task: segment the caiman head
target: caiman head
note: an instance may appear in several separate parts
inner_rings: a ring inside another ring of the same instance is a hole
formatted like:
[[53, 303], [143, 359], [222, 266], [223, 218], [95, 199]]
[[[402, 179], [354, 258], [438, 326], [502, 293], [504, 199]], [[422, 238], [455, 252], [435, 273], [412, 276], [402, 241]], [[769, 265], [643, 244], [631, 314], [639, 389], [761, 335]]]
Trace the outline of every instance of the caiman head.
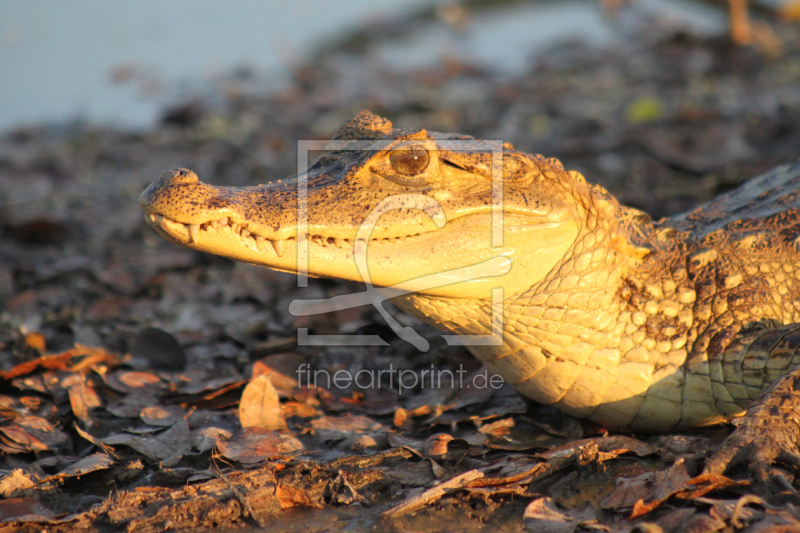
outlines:
[[306, 270], [309, 275], [369, 281], [377, 287], [391, 287], [437, 297], [489, 300], [492, 287], [503, 287], [506, 297], [524, 292], [543, 279], [562, 261], [582, 233], [586, 233], [598, 216], [598, 206], [616, 204], [601, 189], [588, 185], [578, 172], [565, 172], [558, 161], [515, 151], [510, 145], [476, 140], [471, 137], [394, 129], [389, 121], [364, 111], [343, 124], [322, 156], [297, 178], [249, 188], [218, 187], [202, 183], [192, 171], [180, 169], [165, 173], [142, 193], [140, 200], [148, 224], [165, 237], [183, 246], [282, 271]]

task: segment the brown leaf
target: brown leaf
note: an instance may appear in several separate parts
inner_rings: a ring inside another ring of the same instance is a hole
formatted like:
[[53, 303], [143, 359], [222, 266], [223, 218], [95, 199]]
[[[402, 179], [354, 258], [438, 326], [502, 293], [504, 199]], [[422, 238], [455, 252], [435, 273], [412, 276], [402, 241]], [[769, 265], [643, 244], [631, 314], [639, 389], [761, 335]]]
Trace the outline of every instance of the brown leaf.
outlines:
[[119, 361], [117, 357], [101, 348], [93, 348], [77, 344], [76, 343], [75, 347], [59, 354], [47, 355], [18, 365], [8, 372], [0, 372], [0, 379], [10, 380], [16, 377], [29, 374], [40, 368], [55, 370], [66, 370], [71, 359], [77, 357], [85, 357], [82, 361], [77, 362], [70, 370], [77, 371], [97, 363], [104, 362], [111, 365], [117, 365]]
[[448, 451], [448, 444], [455, 439], [451, 435], [440, 433], [428, 437], [424, 444], [424, 456], [431, 458], [438, 458], [447, 455]]
[[527, 530], [537, 533], [571, 533], [584, 524], [595, 522], [594, 512], [588, 508], [581, 511], [561, 511], [549, 496], [532, 500], [526, 508], [523, 517]]
[[598, 449], [603, 452], [611, 452], [617, 455], [628, 452], [632, 452], [641, 457], [655, 453], [656, 448], [635, 438], [623, 435], [613, 435], [613, 436], [597, 438]]
[[30, 347], [43, 354], [46, 350], [46, 341], [44, 337], [39, 333], [33, 332], [29, 332], [25, 337], [25, 343]]
[[339, 416], [326, 416], [311, 421], [311, 426], [315, 431], [321, 440], [336, 440], [354, 437], [364, 434], [386, 433], [386, 428], [379, 423], [370, 418], [359, 415], [348, 415]]
[[632, 506], [633, 508], [630, 518], [632, 519], [652, 511], [671, 496], [685, 489], [690, 478], [685, 468], [683, 459], [678, 459], [671, 467], [663, 471], [648, 472], [629, 480], [625, 480], [601, 503], [601, 507], [607, 509], [618, 509]]
[[284, 418], [289, 418], [295, 416], [301, 418], [315, 418], [320, 416], [324, 413], [311, 405], [303, 402], [290, 401], [282, 404], [282, 411]]
[[13, 519], [17, 521], [45, 521], [55, 516], [54, 512], [48, 508], [37, 499], [29, 498], [8, 498], [10, 499], [0, 500], [0, 521], [8, 521]]
[[172, 425], [185, 416], [185, 411], [178, 406], [149, 406], [142, 409], [139, 415], [142, 421], [150, 425], [167, 427]]
[[686, 485], [699, 487], [694, 490], [687, 490], [677, 494], [676, 497], [683, 499], [697, 499], [714, 490], [736, 486], [745, 486], [750, 484], [749, 480], [737, 481], [732, 480], [724, 476], [708, 474], [703, 474], [687, 481]]
[[63, 370], [67, 368], [68, 362], [73, 357], [69, 351], [58, 355], [49, 355], [19, 364], [11, 370], [7, 372], [0, 372], [0, 378], [10, 380], [16, 377], [30, 374], [39, 368]]
[[479, 431], [487, 436], [486, 446], [493, 449], [512, 451], [522, 451], [537, 448], [551, 448], [564, 442], [564, 438], [555, 436], [551, 433], [540, 430], [537, 426], [524, 419], [517, 420], [510, 418], [491, 423], [481, 427]]
[[387, 439], [390, 446], [395, 447], [403, 447], [410, 450], [419, 456], [423, 456], [423, 452], [425, 445], [423, 441], [412, 439], [403, 435], [393, 432], [387, 432]]
[[194, 431], [192, 438], [194, 447], [199, 451], [202, 452], [213, 449], [216, 446], [222, 441], [228, 440], [232, 437], [232, 433], [230, 431], [216, 427], [206, 427]]
[[601, 507], [605, 509], [621, 509], [633, 507], [636, 503], [652, 497], [654, 491], [654, 487], [656, 476], [656, 472], [648, 472], [634, 478], [621, 478], [617, 480], [617, 487], [606, 499], [601, 502]]
[[243, 428], [252, 427], [261, 427], [270, 430], [286, 430], [287, 426], [282, 414], [278, 395], [273, 385], [269, 375], [260, 375], [249, 382], [243, 392], [239, 407], [239, 419]]
[[194, 403], [197, 408], [204, 409], [216, 409], [238, 404], [241, 397], [237, 390], [247, 385], [248, 380], [239, 380], [234, 375], [220, 378], [204, 379], [195, 379], [187, 381], [178, 387], [177, 393], [184, 395], [181, 399], [181, 403]]
[[433, 459], [429, 459], [433, 473], [439, 479], [443, 478], [448, 472]]
[[[123, 384], [132, 389], [137, 389], [144, 388], [160, 383], [161, 379], [151, 373], [134, 371], [127, 371], [129, 372], [124, 372], [118, 375], [117, 378]], [[122, 391], [125, 392], [132, 392], [130, 391]]]
[[747, 507], [751, 504], [763, 506], [765, 502], [757, 496], [748, 494], [743, 496], [737, 500], [717, 500], [706, 498], [698, 498], [697, 501], [711, 505], [709, 511], [709, 515], [714, 518], [719, 520], [723, 523], [731, 521], [734, 526], [738, 528], [744, 527], [742, 520], [749, 523], [756, 519], [758, 514], [752, 507]]
[[58, 473], [52, 478], [57, 478], [79, 476], [92, 472], [105, 469], [109, 467], [115, 462], [112, 457], [105, 453], [95, 453], [80, 460]]
[[125, 433], [113, 435], [102, 439], [106, 445], [125, 445], [154, 460], [159, 461], [165, 466], [173, 466], [179, 461], [181, 457], [190, 451], [192, 444], [191, 435], [185, 420], [181, 419], [166, 431], [150, 436], [142, 436]]
[[280, 503], [282, 509], [285, 509], [298, 506], [307, 507], [313, 507], [320, 508], [325, 507], [323, 503], [314, 499], [308, 492], [300, 488], [290, 485], [278, 485], [276, 491], [276, 495]]
[[396, 428], [402, 428], [405, 424], [409, 417], [408, 412], [402, 407], [395, 410], [393, 423]]
[[86, 377], [84, 373], [80, 372], [70, 374], [62, 380], [61, 385], [68, 391], [71, 409], [74, 415], [85, 422], [90, 422], [90, 411], [102, 405], [100, 398], [95, 389], [86, 381]]
[[9, 453], [20, 453], [34, 451], [54, 450], [59, 446], [69, 441], [69, 437], [63, 432], [53, 426], [50, 422], [43, 418], [33, 416], [17, 417], [13, 423], [0, 427], [0, 448]]
[[245, 464], [252, 464], [276, 456], [280, 453], [281, 435], [277, 432], [258, 426], [245, 428], [234, 435], [230, 440], [218, 442], [217, 446], [221, 454], [229, 459]]
[[116, 458], [117, 456], [114, 452], [114, 448], [105, 444], [99, 439], [93, 436], [87, 432], [83, 430], [75, 423], [74, 428], [81, 437], [90, 442], [111, 456]]

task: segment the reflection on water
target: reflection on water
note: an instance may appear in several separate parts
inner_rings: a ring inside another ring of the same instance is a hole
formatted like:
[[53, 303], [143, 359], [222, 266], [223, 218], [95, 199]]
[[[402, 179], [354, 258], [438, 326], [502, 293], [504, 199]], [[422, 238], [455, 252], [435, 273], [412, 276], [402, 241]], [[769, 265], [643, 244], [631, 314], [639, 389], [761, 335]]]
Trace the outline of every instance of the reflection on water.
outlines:
[[[149, 127], [168, 98], [240, 66], [254, 70], [264, 82], [261, 87], [278, 86], [289, 78], [287, 65], [314, 53], [316, 44], [381, 20], [386, 25], [436, 3], [431, 0], [353, 0], [301, 0], [293, 3], [257, 0], [241, 0], [235, 4], [206, 0], [141, 0], [135, 3], [78, 0], [68, 3], [28, 0], [2, 4], [0, 22], [0, 98], [4, 109], [0, 116], [0, 130], [26, 123], [67, 121], [76, 118], [122, 124], [129, 127]], [[596, 2], [572, 0], [559, 2], [523, 2], [503, 8], [489, 9], [485, 6], [472, 10], [468, 32], [454, 33], [438, 19], [421, 19], [409, 25], [401, 38], [374, 45], [373, 57], [400, 70], [434, 63], [444, 55], [457, 56], [512, 74], [534, 53], [562, 41], [579, 39], [594, 45], [614, 43], [620, 31], [601, 14]], [[692, 23], [702, 31], [723, 31], [725, 23], [723, 14], [683, 0], [639, 0], [640, 9], [656, 10]]]

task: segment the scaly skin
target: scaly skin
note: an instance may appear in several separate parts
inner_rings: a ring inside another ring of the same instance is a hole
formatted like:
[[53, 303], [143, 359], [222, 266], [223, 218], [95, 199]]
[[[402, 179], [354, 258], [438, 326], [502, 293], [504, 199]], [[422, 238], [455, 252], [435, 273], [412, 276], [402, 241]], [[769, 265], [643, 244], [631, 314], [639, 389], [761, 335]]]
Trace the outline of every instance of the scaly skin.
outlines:
[[[690, 213], [654, 222], [645, 213], [622, 206], [600, 187], [587, 184], [578, 172], [565, 172], [558, 161], [522, 153], [505, 144], [502, 161], [503, 245], [491, 246], [492, 167], [492, 155], [445, 146], [446, 142], [470, 137], [391, 129], [391, 123], [364, 111], [343, 125], [336, 137], [343, 142], [368, 138], [378, 149], [332, 150], [321, 157], [308, 171], [309, 274], [361, 280], [354, 258], [357, 230], [381, 200], [398, 209], [383, 214], [374, 229], [368, 246], [369, 274], [374, 285], [411, 291], [394, 299], [401, 308], [442, 329], [462, 334], [491, 334], [491, 288], [503, 288], [503, 343], [496, 346], [472, 346], [469, 350], [525, 396], [611, 428], [657, 431], [720, 423], [740, 414], [771, 384], [800, 362], [800, 193], [800, 164], [781, 167]], [[185, 246], [284, 271], [296, 272], [298, 247], [297, 186], [294, 181], [240, 189], [215, 187], [201, 183], [191, 170], [168, 171], [142, 194], [140, 201], [149, 224], [167, 238]], [[510, 273], [426, 289], [414, 284], [416, 278], [503, 257], [511, 259]], [[417, 156], [431, 160], [424, 168], [392, 160], [394, 150], [417, 145]], [[414, 207], [429, 205], [435, 199], [447, 221], [440, 229], [433, 216]], [[425, 202], [414, 204], [407, 194], [423, 195]]]

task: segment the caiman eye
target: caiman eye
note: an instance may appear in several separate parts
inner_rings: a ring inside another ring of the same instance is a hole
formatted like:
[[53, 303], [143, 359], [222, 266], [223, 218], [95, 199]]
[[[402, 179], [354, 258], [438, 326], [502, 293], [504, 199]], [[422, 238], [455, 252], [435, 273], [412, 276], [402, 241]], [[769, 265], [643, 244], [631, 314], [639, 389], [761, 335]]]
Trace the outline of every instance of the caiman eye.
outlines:
[[412, 176], [421, 173], [426, 169], [429, 163], [430, 157], [427, 150], [419, 146], [414, 146], [392, 151], [389, 158], [393, 170], [403, 175]]

